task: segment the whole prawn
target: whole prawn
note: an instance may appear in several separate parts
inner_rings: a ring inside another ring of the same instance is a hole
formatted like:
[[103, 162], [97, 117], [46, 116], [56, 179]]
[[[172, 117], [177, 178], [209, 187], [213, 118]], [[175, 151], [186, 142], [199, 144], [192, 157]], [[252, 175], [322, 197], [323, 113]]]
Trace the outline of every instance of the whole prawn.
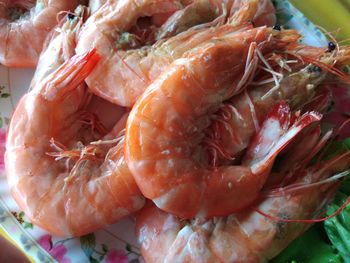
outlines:
[[[81, 83], [98, 62], [99, 57], [94, 50], [84, 55], [74, 56], [46, 78], [40, 82], [27, 94], [20, 101], [11, 120], [6, 147], [5, 160], [6, 172], [11, 192], [16, 201], [34, 223], [52, 233], [61, 236], [81, 236], [113, 222], [139, 209], [144, 205], [144, 200], [139, 191], [135, 182], [124, 161], [122, 141], [110, 142], [106, 145], [98, 142], [108, 135], [106, 128], [89, 108], [94, 106], [87, 105], [87, 88]], [[89, 142], [98, 140], [95, 144]]]
[[[282, 187], [278, 187], [274, 189], [266, 189], [259, 202], [253, 207], [239, 213], [207, 220], [196, 218], [189, 220], [183, 220], [175, 216], [162, 211], [149, 202], [137, 216], [136, 225], [137, 233], [141, 248], [142, 255], [147, 263], [158, 262], [226, 262], [235, 263], [242, 262], [246, 263], [265, 262], [275, 257], [296, 238], [302, 234], [312, 223], [323, 219], [318, 219], [323, 213], [325, 207], [332, 200], [334, 193], [339, 185], [339, 178], [348, 174], [350, 159], [350, 153], [346, 152], [327, 160], [305, 168], [293, 170], [293, 165], [289, 171], [279, 172], [273, 176], [283, 179], [289, 178], [293, 180]], [[306, 159], [299, 158], [299, 163], [292, 162], [296, 165], [306, 165], [325, 144], [318, 136], [316, 140], [312, 129], [299, 143], [298, 153], [294, 149], [289, 151], [285, 160], [293, 158], [294, 154], [311, 157]], [[302, 146], [303, 142], [312, 147], [310, 149]]]
[[[311, 123], [319, 121], [320, 115], [308, 112], [292, 125], [284, 107], [273, 111], [249, 147], [241, 165], [227, 165], [213, 168], [209, 165], [207, 153], [203, 144], [204, 132], [211, 122], [211, 117], [222, 103], [243, 90], [259, 61], [253, 54], [254, 48], [262, 54], [269, 53], [270, 49], [283, 51], [290, 42], [297, 41], [300, 36], [293, 31], [276, 31], [265, 27], [261, 27], [225, 36], [208, 41], [185, 57], [175, 61], [164, 74], [151, 84], [132, 109], [128, 121], [126, 132], [126, 147], [125, 154], [128, 165], [145, 197], [153, 200], [159, 208], [183, 218], [191, 218], [197, 215], [207, 217], [223, 215], [242, 209], [254, 201], [265, 182], [277, 154], [300, 132]], [[280, 131], [269, 135], [269, 129], [274, 129]]]
[[[76, 53], [83, 52], [90, 48], [92, 42], [102, 55], [103, 61], [87, 80], [89, 88], [97, 95], [113, 103], [123, 106], [131, 107], [150, 83], [164, 71], [171, 62], [182, 56], [184, 52], [196, 47], [205, 36], [197, 37], [201, 32], [211, 29], [218, 33], [222, 29], [215, 29], [214, 26], [218, 26], [227, 20], [227, 14], [223, 11], [218, 13], [216, 6], [229, 5], [226, 1], [220, 1], [198, 0], [177, 11], [162, 25], [157, 34], [155, 48], [147, 44], [153, 44], [154, 40], [149, 43], [143, 43], [137, 39], [142, 39], [129, 32], [136, 19], [141, 16], [141, 12], [136, 13], [129, 10], [131, 6], [118, 2], [115, 10], [120, 10], [113, 17], [113, 22], [107, 19], [112, 13], [110, 9], [102, 8], [91, 18], [87, 22], [80, 35]], [[273, 5], [268, 1], [238, 1], [241, 8], [230, 16], [230, 24], [232, 28], [248, 23], [257, 19], [264, 20], [256, 14], [261, 10], [262, 6], [267, 9]], [[155, 10], [149, 11], [150, 15], [161, 11], [160, 6], [155, 5]], [[168, 39], [164, 43], [160, 38], [168, 38], [177, 34], [181, 36]], [[133, 22], [128, 25], [129, 20], [124, 17], [134, 17]], [[153, 1], [141, 1], [145, 7]], [[202, 24], [195, 30], [188, 29], [198, 24]], [[116, 30], [120, 33], [109, 36]], [[128, 15], [124, 14], [124, 10], [128, 10]], [[163, 5], [170, 1], [162, 1]], [[163, 13], [167, 10], [163, 8]], [[211, 36], [215, 36], [214, 32]]]
[[2, 44], [0, 46], [0, 63], [9, 67], [34, 67], [36, 66], [46, 38], [49, 33], [57, 24], [57, 15], [62, 11], [73, 11], [75, 7], [79, 4], [79, 0], [67, 0], [63, 1], [59, 0], [37, 0], [39, 1], [30, 0], [20, 1], [0, 0], [0, 40]]

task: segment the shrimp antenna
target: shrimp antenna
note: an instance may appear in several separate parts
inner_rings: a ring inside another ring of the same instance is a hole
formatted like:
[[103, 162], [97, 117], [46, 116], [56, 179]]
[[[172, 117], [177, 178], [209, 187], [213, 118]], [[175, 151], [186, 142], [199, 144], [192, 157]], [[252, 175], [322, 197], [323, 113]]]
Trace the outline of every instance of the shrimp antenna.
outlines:
[[311, 224], [321, 222], [323, 222], [327, 220], [337, 216], [343, 211], [344, 211], [350, 202], [350, 195], [346, 200], [335, 212], [330, 215], [326, 217], [313, 219], [287, 219], [276, 216], [271, 215], [264, 212], [256, 208], [253, 210], [255, 211], [261, 215], [273, 221], [280, 222], [293, 223], [307, 223]]
[[325, 184], [334, 182], [349, 175], [350, 174], [350, 170], [347, 170], [320, 181], [312, 183], [297, 183], [289, 185], [288, 186], [270, 190], [263, 196], [270, 197], [278, 197], [295, 192], [297, 192], [301, 190], [308, 189]]
[[345, 43], [343, 42], [348, 42], [350, 39], [350, 38], [348, 38], [338, 41], [338, 44]]
[[305, 60], [306, 62], [314, 65], [317, 66], [322, 69], [337, 76], [338, 77], [348, 84], [350, 84], [350, 78], [347, 74], [340, 70], [334, 67], [333, 65], [331, 66], [323, 62], [317, 60], [313, 58], [306, 56], [302, 56], [304, 62]]
[[119, 55], [117, 50], [115, 53], [122, 62], [127, 68], [128, 69], [137, 77], [143, 82], [147, 85], [149, 84], [149, 81], [148, 81], [137, 73], [129, 64], [125, 62], [125, 58], [120, 56], [120, 53]]

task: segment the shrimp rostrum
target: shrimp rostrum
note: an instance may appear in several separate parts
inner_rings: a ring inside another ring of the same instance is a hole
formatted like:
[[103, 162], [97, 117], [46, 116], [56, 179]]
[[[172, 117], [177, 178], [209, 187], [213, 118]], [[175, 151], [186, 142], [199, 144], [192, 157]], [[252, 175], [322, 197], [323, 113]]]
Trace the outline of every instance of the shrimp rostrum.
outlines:
[[15, 111], [10, 124], [5, 156], [7, 177], [12, 194], [18, 204], [35, 224], [54, 234], [62, 236], [80, 236], [112, 223], [136, 210], [140, 209], [143, 205], [144, 201], [131, 174], [128, 169], [124, 160], [122, 140], [110, 142], [106, 145], [100, 142], [108, 135], [108, 130], [99, 120], [91, 109], [88, 102], [89, 93], [83, 81], [99, 61], [99, 55], [93, 50], [85, 54], [74, 56], [43, 80], [38, 82], [20, 101]]

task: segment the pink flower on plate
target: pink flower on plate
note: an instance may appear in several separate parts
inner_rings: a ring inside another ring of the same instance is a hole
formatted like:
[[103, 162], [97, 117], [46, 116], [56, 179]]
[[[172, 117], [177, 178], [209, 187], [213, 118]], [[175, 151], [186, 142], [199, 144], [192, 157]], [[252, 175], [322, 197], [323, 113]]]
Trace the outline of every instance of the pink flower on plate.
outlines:
[[128, 257], [125, 251], [121, 250], [113, 250], [113, 249], [109, 251], [108, 252], [106, 256], [106, 263], [128, 263]]
[[39, 238], [38, 243], [54, 258], [60, 263], [71, 263], [70, 259], [66, 258], [65, 255], [67, 252], [67, 248], [61, 243], [57, 244], [53, 246], [52, 240], [52, 236], [50, 235], [44, 235]]
[[5, 147], [6, 137], [6, 133], [4, 129], [0, 129], [0, 171], [4, 169], [4, 161]]

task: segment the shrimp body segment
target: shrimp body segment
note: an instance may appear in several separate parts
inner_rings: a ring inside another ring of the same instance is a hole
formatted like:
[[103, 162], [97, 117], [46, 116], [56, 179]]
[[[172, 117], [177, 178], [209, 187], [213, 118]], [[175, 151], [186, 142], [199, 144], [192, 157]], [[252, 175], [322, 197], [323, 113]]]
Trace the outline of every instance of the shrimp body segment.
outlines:
[[49, 33], [57, 24], [57, 15], [62, 11], [73, 11], [80, 1], [76, 0], [64, 0], [66, 1], [57, 0], [41, 1], [43, 0], [33, 1], [26, 0], [24, 1], [18, 1], [0, 0], [0, 40], [2, 44], [0, 46], [0, 63], [9, 67], [35, 67], [38, 61], [39, 56], [41, 52], [46, 38]]
[[136, 210], [140, 209], [145, 203], [124, 160], [122, 141], [107, 145], [89, 143], [105, 136], [106, 131], [86, 105], [89, 95], [83, 81], [93, 69], [100, 58], [94, 50], [82, 55], [75, 55], [42, 81], [38, 82], [20, 101], [11, 120], [6, 147], [5, 162], [7, 176], [12, 195], [18, 204], [35, 224], [56, 235], [63, 236], [80, 236], [112, 223]]
[[[226, 38], [217, 39], [203, 45], [200, 49], [184, 58], [177, 60], [155, 81], [149, 87], [134, 106], [128, 119], [126, 134], [126, 148], [125, 152], [128, 165], [145, 197], [153, 200], [159, 208], [184, 218], [191, 218], [197, 215], [208, 217], [222, 215], [242, 209], [255, 200], [265, 181], [276, 156], [303, 128], [320, 119], [320, 115], [309, 113], [291, 126], [289, 116], [289, 108], [282, 104], [272, 111], [254, 140], [242, 165], [229, 165], [212, 168], [209, 164], [207, 153], [203, 144], [204, 131], [211, 123], [211, 116], [223, 102], [238, 92], [244, 85], [239, 81], [243, 78], [246, 63], [251, 43], [261, 46], [261, 52], [266, 52], [270, 45], [276, 46], [280, 32], [274, 38], [270, 29], [262, 27], [235, 34]], [[280, 132], [272, 135], [268, 131], [273, 127]], [[276, 146], [271, 148], [271, 135]]]

